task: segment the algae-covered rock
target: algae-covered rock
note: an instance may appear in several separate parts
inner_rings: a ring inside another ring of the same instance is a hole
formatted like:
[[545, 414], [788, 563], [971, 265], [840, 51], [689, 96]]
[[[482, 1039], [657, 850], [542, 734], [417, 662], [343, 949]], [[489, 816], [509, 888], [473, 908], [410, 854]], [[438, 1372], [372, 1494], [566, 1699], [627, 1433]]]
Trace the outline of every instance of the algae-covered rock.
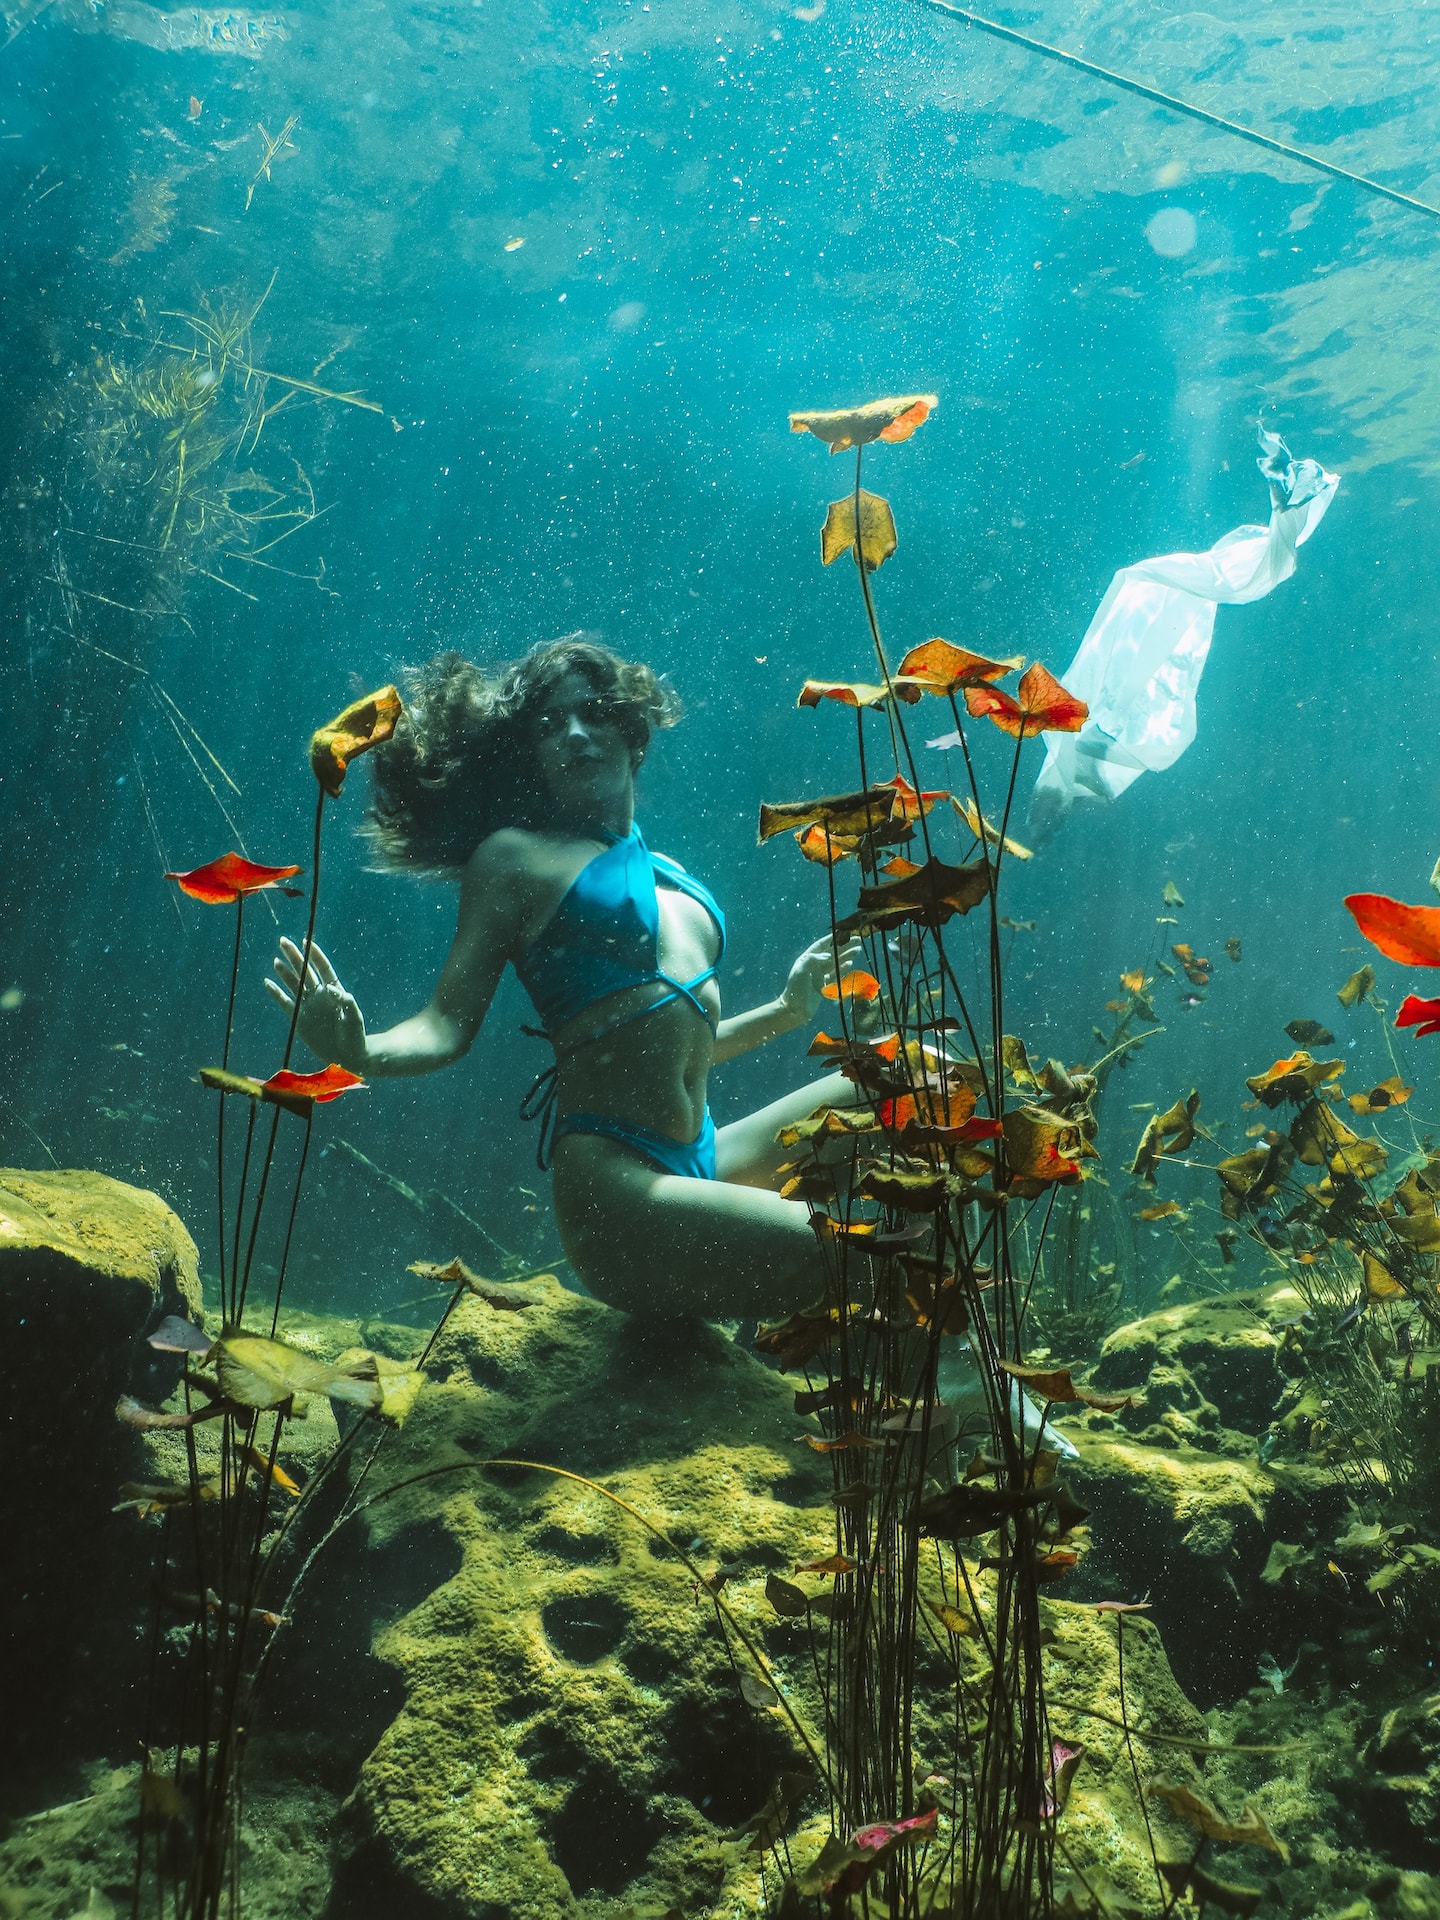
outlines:
[[1293, 1463], [1261, 1460], [1259, 1442], [1288, 1379], [1286, 1333], [1306, 1307], [1302, 1296], [1287, 1282], [1263, 1289], [1178, 1305], [1119, 1328], [1107, 1338], [1092, 1379], [1106, 1391], [1134, 1389], [1137, 1405], [1114, 1414], [1092, 1412], [1063, 1426], [1082, 1456], [1071, 1476], [1078, 1495], [1091, 1508], [1093, 1547], [1083, 1574], [1090, 1592], [1151, 1596], [1176, 1671], [1187, 1690], [1206, 1702], [1225, 1698], [1253, 1683], [1257, 1660], [1272, 1640], [1289, 1600], [1263, 1578], [1273, 1541], [1311, 1537], [1319, 1518], [1332, 1516], [1341, 1499], [1329, 1476]]
[[0, 1441], [6, 1465], [0, 1480], [0, 1530], [7, 1573], [0, 1596], [0, 1690], [14, 1734], [0, 1749], [0, 1784], [9, 1772], [25, 1791], [27, 1775], [56, 1742], [76, 1741], [86, 1726], [109, 1731], [138, 1670], [138, 1642], [132, 1621], [142, 1617], [145, 1578], [153, 1547], [111, 1510], [118, 1482], [137, 1475], [138, 1443], [114, 1420], [115, 1403], [122, 1390], [164, 1398], [178, 1370], [173, 1356], [159, 1356], [144, 1345], [143, 1333], [170, 1312], [199, 1316], [200, 1292], [195, 1244], [177, 1215], [156, 1195], [90, 1171], [0, 1171]]
[[[1157, 1394], [1175, 1404], [1175, 1395], [1195, 1406], [1212, 1405], [1220, 1427], [1251, 1435], [1264, 1432], [1285, 1379], [1279, 1363], [1286, 1325], [1305, 1312], [1306, 1302], [1293, 1285], [1283, 1281], [1265, 1288], [1193, 1301], [1151, 1314], [1115, 1330], [1104, 1342], [1093, 1383], [1109, 1391], [1138, 1385], [1146, 1391], [1147, 1411], [1161, 1412]], [[1187, 1395], [1187, 1378], [1199, 1391]], [[1200, 1425], [1214, 1427], [1217, 1420], [1202, 1419]]]
[[[789, 1382], [712, 1327], [693, 1321], [648, 1326], [544, 1280], [521, 1312], [465, 1300], [428, 1360], [430, 1382], [372, 1484], [401, 1486], [365, 1513], [374, 1546], [434, 1569], [434, 1591], [379, 1632], [375, 1649], [401, 1678], [405, 1703], [365, 1764], [351, 1804], [332, 1913], [353, 1920], [400, 1912], [490, 1920], [545, 1920], [676, 1909], [692, 1920], [761, 1912], [758, 1860], [741, 1831], [782, 1773], [812, 1771], [801, 1736], [782, 1708], [747, 1705], [739, 1677], [756, 1671], [733, 1626], [726, 1635], [696, 1574], [727, 1573], [722, 1598], [801, 1726], [823, 1747], [810, 1641], [803, 1622], [780, 1616], [765, 1595], [770, 1574], [824, 1595], [830, 1582], [794, 1571], [836, 1545], [827, 1469], [802, 1445]], [[1174, 1682], [1154, 1628], [1127, 1626], [1126, 1703], [1119, 1696], [1114, 1624], [1086, 1608], [1047, 1604], [1055, 1728], [1090, 1749], [1065, 1824], [1076, 1861], [1140, 1898], [1149, 1871], [1121, 1720], [1191, 1738], [1204, 1729]], [[922, 1639], [915, 1741], [917, 1766], [935, 1768], [945, 1755], [923, 1695], [950, 1687], [949, 1664]], [[818, 1853], [825, 1833], [824, 1796], [796, 1789], [790, 1852], [798, 1866]], [[542, 1461], [603, 1485], [632, 1511], [577, 1478], [482, 1464], [494, 1459]], [[1150, 1771], [1177, 1756], [1136, 1742], [1138, 1765]]]

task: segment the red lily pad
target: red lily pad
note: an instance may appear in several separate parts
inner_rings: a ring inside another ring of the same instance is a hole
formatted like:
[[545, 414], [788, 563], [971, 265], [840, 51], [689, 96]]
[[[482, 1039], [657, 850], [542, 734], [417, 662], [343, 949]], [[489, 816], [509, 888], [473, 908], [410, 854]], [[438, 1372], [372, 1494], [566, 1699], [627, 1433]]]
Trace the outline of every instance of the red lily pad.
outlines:
[[182, 892], [206, 904], [231, 904], [250, 893], [276, 887], [291, 897], [298, 897], [303, 890], [289, 887], [280, 887], [280, 883], [302, 871], [298, 865], [268, 866], [257, 864], [232, 851], [204, 865], [185, 872], [168, 872], [163, 876], [177, 882]]

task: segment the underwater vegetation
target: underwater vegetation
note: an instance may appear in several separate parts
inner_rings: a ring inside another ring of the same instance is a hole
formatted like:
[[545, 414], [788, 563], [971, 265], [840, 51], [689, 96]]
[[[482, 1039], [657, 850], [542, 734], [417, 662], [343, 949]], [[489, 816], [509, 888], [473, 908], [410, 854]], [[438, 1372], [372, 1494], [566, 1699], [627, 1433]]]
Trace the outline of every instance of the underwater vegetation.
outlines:
[[[1163, 1449], [1213, 1465], [1186, 1464], [1217, 1548], [1235, 1506], [1285, 1484], [1290, 1538], [1272, 1538], [1253, 1581], [1325, 1608], [1342, 1595], [1416, 1658], [1435, 1632], [1433, 1515], [1440, 1402], [1429, 1380], [1440, 1234], [1440, 1153], [1418, 1129], [1401, 1069], [1347, 1096], [1322, 1022], [1290, 1021], [1293, 1052], [1247, 1078], [1250, 1147], [1225, 1153], [1193, 1087], [1144, 1119], [1130, 1166], [1140, 1224], [1172, 1234], [1207, 1292], [1257, 1263], [1297, 1306], [1249, 1305], [1280, 1390], [1265, 1433], [1236, 1440], [1178, 1359], [1115, 1326], [1135, 1257], [1132, 1223], [1097, 1148], [1104, 1097], [1161, 1028], [1161, 996], [1199, 1005], [1244, 948], [1231, 937], [1218, 964], [1183, 937], [1184, 895], [1167, 881], [1150, 951], [1122, 976], [1088, 1061], [1043, 1060], [1006, 1022], [1007, 876], [1033, 856], [1010, 832], [1026, 742], [1084, 727], [1089, 711], [1041, 664], [931, 637], [890, 660], [878, 576], [900, 545], [891, 501], [864, 487], [866, 450], [909, 440], [940, 402], [911, 394], [791, 421], [855, 463], [850, 487], [824, 513], [821, 564], [851, 559], [874, 680], [805, 679], [797, 706], [853, 730], [853, 757], [832, 792], [764, 803], [758, 830], [822, 888], [837, 965], [826, 1026], [809, 1050], [852, 1082], [859, 1104], [823, 1107], [783, 1128], [785, 1195], [807, 1204], [827, 1275], [819, 1298], [760, 1324], [752, 1340], [799, 1429], [811, 1517], [794, 1516], [758, 1587], [689, 1537], [683, 1498], [651, 1512], [656, 1485], [444, 1436], [438, 1384], [458, 1367], [500, 1386], [522, 1347], [489, 1329], [560, 1313], [548, 1276], [488, 1278], [457, 1259], [411, 1263], [441, 1307], [413, 1353], [364, 1344], [322, 1354], [290, 1335], [283, 1295], [315, 1128], [365, 1083], [336, 1063], [295, 1071], [298, 996], [279, 1063], [264, 1076], [235, 1069], [235, 999], [251, 897], [306, 899], [297, 977], [312, 963], [325, 821], [357, 759], [392, 735], [403, 708], [393, 686], [354, 700], [310, 740], [316, 797], [309, 868], [231, 853], [167, 875], [189, 898], [234, 914], [220, 1059], [198, 1075], [216, 1097], [217, 1311], [161, 1318], [146, 1343], [182, 1373], [167, 1402], [124, 1391], [114, 1412], [171, 1470], [116, 1483], [114, 1510], [155, 1535], [157, 1596], [137, 1792], [134, 1911], [232, 1920], [247, 1907], [246, 1765], [273, 1666], [315, 1570], [356, 1520], [376, 1531], [472, 1484], [482, 1532], [579, 1498], [603, 1509], [685, 1582], [723, 1657], [711, 1683], [758, 1756], [738, 1773], [765, 1786], [721, 1838], [693, 1835], [694, 1885], [742, 1875], [756, 1914], [923, 1920], [1259, 1911], [1269, 1886], [1231, 1877], [1247, 1853], [1291, 1873], [1291, 1840], [1244, 1770], [1296, 1746], [1264, 1716], [1292, 1703], [1304, 1647], [1256, 1657], [1261, 1702], [1239, 1728], [1207, 1728], [1167, 1680], [1148, 1579], [1164, 1528], [1095, 1557], [1094, 1520], [1111, 1530], [1128, 1497], [1159, 1511]], [[1361, 929], [1402, 964], [1440, 965], [1440, 911], [1352, 896]], [[622, 1609], [612, 1596], [542, 1608], [547, 1638], [588, 1666], [620, 1637]], [[906, 721], [939, 708], [961, 791], [924, 787]], [[1006, 741], [1003, 785], [981, 792], [974, 736], [990, 726]], [[366, 1776], [366, 1818], [404, 1794], [383, 1752]], [[1389, 1020], [1370, 967], [1339, 988], [1340, 1004]], [[620, 1874], [570, 1841], [563, 1871], [601, 1889]], [[692, 1336], [691, 1368], [727, 1366], [713, 1333]], [[1386, 1753], [1429, 1736], [1396, 1720]], [[852, 939], [864, 964], [837, 964]]]

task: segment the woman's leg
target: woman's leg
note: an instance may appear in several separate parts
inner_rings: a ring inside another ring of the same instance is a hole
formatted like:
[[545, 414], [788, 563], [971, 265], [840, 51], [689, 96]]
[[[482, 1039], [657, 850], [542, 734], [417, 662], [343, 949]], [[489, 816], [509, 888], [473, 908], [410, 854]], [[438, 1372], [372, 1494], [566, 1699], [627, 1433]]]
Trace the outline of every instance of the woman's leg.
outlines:
[[667, 1175], [619, 1143], [599, 1135], [565, 1136], [556, 1146], [554, 1197], [560, 1238], [577, 1276], [604, 1302], [626, 1311], [651, 1314], [695, 1313], [708, 1318], [749, 1317], [778, 1318], [821, 1297], [825, 1286], [822, 1255], [805, 1206], [753, 1187]]
[[850, 1108], [864, 1103], [864, 1096], [854, 1084], [837, 1072], [799, 1089], [717, 1131], [717, 1179], [731, 1184], [776, 1190], [780, 1183], [776, 1173], [780, 1165], [795, 1157], [795, 1150], [779, 1146], [776, 1136], [779, 1130], [809, 1116], [820, 1107]]

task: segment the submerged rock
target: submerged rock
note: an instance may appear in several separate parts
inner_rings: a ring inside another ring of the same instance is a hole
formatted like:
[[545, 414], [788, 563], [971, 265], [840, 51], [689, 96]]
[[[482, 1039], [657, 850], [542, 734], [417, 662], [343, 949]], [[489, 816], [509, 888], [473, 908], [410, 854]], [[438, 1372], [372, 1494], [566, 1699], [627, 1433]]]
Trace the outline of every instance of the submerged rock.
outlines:
[[1082, 1456], [1069, 1477], [1092, 1512], [1093, 1549], [1083, 1565], [1087, 1588], [1098, 1595], [1150, 1596], [1177, 1674], [1187, 1691], [1206, 1704], [1226, 1699], [1255, 1683], [1260, 1655], [1294, 1637], [1278, 1627], [1292, 1600], [1263, 1578], [1272, 1542], [1308, 1536], [1343, 1507], [1343, 1492], [1332, 1474], [1300, 1462], [1261, 1458], [1260, 1442], [1287, 1382], [1285, 1331], [1305, 1308], [1303, 1297], [1286, 1281], [1268, 1288], [1175, 1306], [1119, 1328], [1106, 1340], [1092, 1378], [1105, 1391], [1133, 1390], [1138, 1404], [1114, 1414], [1092, 1412], [1062, 1425]]
[[196, 1248], [181, 1220], [157, 1195], [90, 1171], [32, 1171], [0, 1170], [0, 1437], [7, 1471], [0, 1478], [0, 1530], [7, 1572], [0, 1595], [0, 1689], [12, 1733], [0, 1760], [0, 1782], [28, 1795], [36, 1768], [62, 1744], [86, 1752], [85, 1734], [113, 1737], [140, 1667], [133, 1619], [141, 1616], [152, 1543], [112, 1509], [117, 1483], [135, 1474], [139, 1445], [114, 1419], [115, 1400], [124, 1390], [162, 1399], [179, 1371], [174, 1356], [158, 1356], [144, 1345], [143, 1334], [171, 1312], [199, 1318], [200, 1294]]
[[[331, 1915], [356, 1920], [399, 1912], [490, 1920], [550, 1920], [623, 1909], [736, 1916], [760, 1911], [758, 1861], [741, 1829], [766, 1801], [776, 1776], [808, 1765], [784, 1711], [747, 1707], [710, 1598], [658, 1530], [704, 1575], [725, 1570], [724, 1601], [765, 1654], [785, 1698], [812, 1730], [819, 1720], [807, 1631], [766, 1600], [766, 1579], [834, 1550], [828, 1471], [798, 1442], [793, 1387], [714, 1327], [695, 1321], [645, 1325], [545, 1279], [522, 1312], [465, 1300], [428, 1360], [431, 1382], [367, 1486], [406, 1485], [365, 1513], [374, 1548], [434, 1577], [428, 1597], [380, 1629], [374, 1646], [403, 1683], [403, 1705], [363, 1767], [350, 1803]], [[1088, 1608], [1046, 1603], [1054, 1727], [1090, 1750], [1065, 1821], [1075, 1861], [1152, 1907], [1155, 1882], [1120, 1722], [1203, 1739], [1204, 1728], [1176, 1685], [1153, 1627], [1126, 1624], [1126, 1701], [1119, 1695], [1115, 1625]], [[949, 1663], [923, 1638], [915, 1738], [917, 1763], [933, 1769], [945, 1757], [922, 1696], [951, 1687]], [[799, 1793], [789, 1851], [798, 1866], [818, 1853], [825, 1831], [823, 1794]], [[1184, 1752], [1134, 1743], [1140, 1769], [1190, 1778]], [[632, 1512], [578, 1479], [485, 1463], [531, 1459], [604, 1483]], [[800, 1575], [817, 1595], [830, 1583]]]

